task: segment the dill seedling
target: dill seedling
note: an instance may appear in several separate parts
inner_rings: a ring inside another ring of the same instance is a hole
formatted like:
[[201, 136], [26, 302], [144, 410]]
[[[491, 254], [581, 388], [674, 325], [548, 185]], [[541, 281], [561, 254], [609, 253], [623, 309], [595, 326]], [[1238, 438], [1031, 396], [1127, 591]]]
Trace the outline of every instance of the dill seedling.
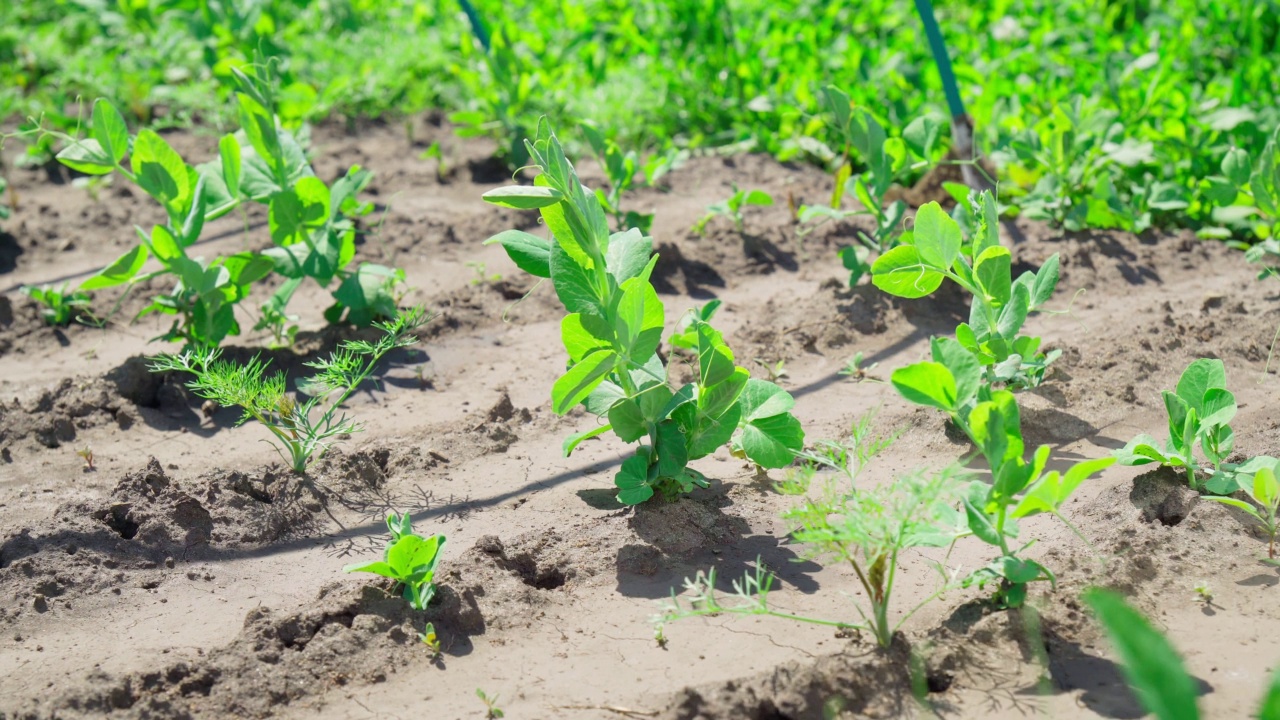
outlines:
[[178, 355], [160, 355], [150, 367], [152, 372], [185, 371], [196, 376], [186, 385], [198, 396], [225, 406], [238, 406], [244, 411], [238, 423], [255, 420], [268, 429], [276, 439], [273, 445], [295, 472], [304, 475], [311, 460], [322, 456], [338, 437], [361, 431], [362, 425], [339, 411], [340, 407], [370, 375], [381, 358], [394, 349], [406, 347], [418, 341], [412, 332], [432, 319], [421, 307], [408, 310], [392, 321], [375, 323], [385, 334], [375, 342], [348, 340], [329, 356], [306, 364], [318, 371], [316, 375], [299, 382], [299, 391], [310, 397], [300, 403], [287, 393], [285, 376], [282, 372], [267, 374], [268, 364], [257, 357], [244, 364], [220, 359], [221, 349], [207, 346], [190, 349]]

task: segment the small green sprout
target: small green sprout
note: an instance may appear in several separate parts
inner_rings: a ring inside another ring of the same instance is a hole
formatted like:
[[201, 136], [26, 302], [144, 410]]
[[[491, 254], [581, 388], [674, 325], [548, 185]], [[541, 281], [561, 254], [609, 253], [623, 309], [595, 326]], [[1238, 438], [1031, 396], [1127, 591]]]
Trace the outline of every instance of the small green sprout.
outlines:
[[431, 654], [432, 661], [439, 659], [442, 654], [442, 647], [441, 642], [437, 634], [433, 623], [429, 622], [425, 624], [423, 633], [419, 634], [419, 639], [428, 649]]
[[665, 649], [669, 641], [665, 634], [663, 622], [657, 622], [654, 627], [654, 639], [658, 647]]
[[22, 286], [21, 291], [33, 300], [42, 305], [41, 316], [48, 325], [55, 327], [66, 327], [73, 319], [77, 319], [77, 311], [89, 309], [91, 303], [89, 294], [82, 290], [68, 291], [67, 284], [56, 287], [50, 286], [39, 288], [32, 286]]
[[[256, 420], [269, 430], [277, 442], [276, 449], [298, 475], [305, 475], [310, 461], [323, 455], [337, 438], [362, 430], [360, 424], [338, 413], [341, 406], [371, 374], [381, 358], [394, 349], [406, 347], [417, 342], [413, 332], [432, 318], [420, 306], [400, 314], [394, 321], [373, 323], [385, 333], [376, 343], [346, 340], [330, 357], [306, 363], [320, 372], [299, 384], [301, 391], [311, 397], [300, 404], [287, 394], [284, 373], [267, 374], [267, 364], [256, 357], [244, 365], [220, 359], [220, 349], [206, 346], [187, 351], [180, 355], [161, 355], [149, 367], [153, 372], [186, 371], [197, 377], [186, 385], [197, 395], [223, 406], [238, 406], [244, 411], [239, 423]], [[313, 412], [320, 409], [319, 419], [312, 419]]]
[[785, 359], [780, 359], [771, 364], [767, 361], [761, 358], [756, 358], [755, 362], [759, 365], [764, 368], [769, 375], [770, 382], [776, 383], [785, 378], [789, 377], [789, 374], [785, 367]]
[[94, 460], [94, 454], [90, 446], [86, 446], [82, 449], [75, 452], [84, 462], [84, 470], [87, 472], [92, 472], [96, 471]]
[[707, 224], [718, 215], [732, 218], [736, 231], [740, 234], [745, 233], [745, 226], [743, 212], [744, 207], [749, 205], [760, 206], [770, 206], [774, 204], [774, 200], [771, 195], [761, 190], [740, 190], [735, 183], [733, 187], [734, 193], [727, 199], [709, 206], [707, 214], [692, 227], [693, 231], [700, 235], [704, 234]]
[[1268, 560], [1273, 564], [1280, 564], [1276, 562], [1276, 539], [1279, 529], [1277, 511], [1280, 506], [1280, 484], [1277, 480], [1275, 465], [1279, 464], [1265, 466], [1258, 469], [1254, 475], [1252, 483], [1244, 487], [1244, 491], [1258, 506], [1230, 497], [1205, 496], [1204, 499], [1235, 507], [1244, 511], [1260, 523], [1268, 538]]
[[856, 381], [870, 380], [876, 382], [881, 382], [875, 378], [871, 377], [868, 373], [876, 368], [879, 363], [872, 363], [863, 367], [864, 355], [862, 352], [857, 352], [846, 364], [844, 368], [838, 372], [840, 375], [850, 377]]
[[1202, 580], [1193, 588], [1196, 594], [1196, 599], [1200, 602], [1206, 605], [1213, 605], [1213, 595], [1212, 590], [1207, 581]]
[[[344, 567], [343, 572], [366, 572], [382, 576], [396, 581], [403, 587], [402, 595], [415, 610], [425, 610], [435, 593], [434, 573], [446, 540], [443, 535], [436, 535], [426, 538], [413, 533], [408, 514], [397, 518], [393, 512], [386, 521], [392, 534], [382, 560], [348, 565]], [[423, 635], [435, 638], [434, 628], [429, 625]], [[424, 637], [423, 642], [430, 645]]]
[[476, 694], [484, 703], [486, 707], [486, 720], [494, 720], [504, 718], [505, 714], [501, 709], [497, 707], [498, 694], [490, 695], [486, 694], [481, 688], [476, 688]]

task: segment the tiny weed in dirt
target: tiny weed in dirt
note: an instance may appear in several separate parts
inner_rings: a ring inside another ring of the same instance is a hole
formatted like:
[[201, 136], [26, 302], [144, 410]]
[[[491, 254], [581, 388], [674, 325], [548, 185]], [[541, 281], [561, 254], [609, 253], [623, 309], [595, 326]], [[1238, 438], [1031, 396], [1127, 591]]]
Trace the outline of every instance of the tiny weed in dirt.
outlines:
[[437, 181], [443, 183], [447, 178], [449, 169], [441, 146], [439, 141], [435, 141], [426, 150], [419, 154], [419, 159], [425, 160], [430, 159], [434, 159], [437, 161], [436, 170]]
[[[722, 605], [715, 595], [715, 569], [685, 580], [685, 589], [693, 595], [686, 607], [674, 593], [654, 619], [656, 627], [678, 619], [722, 613], [773, 616], [843, 628], [869, 630], [882, 647], [889, 647], [894, 633], [914, 612], [951, 586], [951, 578], [940, 563], [936, 566], [943, 580], [938, 590], [896, 621], [890, 618], [892, 596], [902, 551], [918, 547], [945, 547], [955, 542], [962, 519], [955, 506], [969, 472], [957, 464], [934, 473], [912, 472], [873, 489], [855, 490], [855, 480], [863, 465], [892, 442], [892, 438], [873, 441], [869, 438], [869, 416], [854, 425], [853, 437], [845, 443], [828, 442], [826, 446], [840, 450], [816, 455], [777, 487], [781, 493], [803, 498], [800, 504], [782, 514], [792, 527], [791, 539], [804, 546], [804, 557], [837, 561], [851, 567], [868, 600], [868, 606], [854, 605], [862, 619], [859, 623], [825, 621], [771, 609], [767, 598], [775, 577], [760, 564], [733, 585], [737, 603], [730, 606]], [[820, 490], [811, 493], [818, 470], [836, 467], [844, 476], [826, 481]]]
[[88, 472], [92, 472], [96, 471], [94, 460], [94, 454], [92, 450], [89, 446], [75, 452], [84, 462], [83, 469]]
[[777, 383], [783, 379], [789, 377], [789, 373], [785, 367], [785, 359], [780, 359], [773, 363], [771, 363], [761, 358], [755, 358], [755, 362], [768, 373], [770, 382]]
[[1253, 517], [1262, 527], [1268, 538], [1268, 560], [1276, 560], [1276, 539], [1279, 529], [1277, 511], [1280, 506], [1280, 484], [1277, 480], [1276, 470], [1280, 470], [1280, 460], [1268, 466], [1261, 467], [1255, 472], [1251, 483], [1242, 483], [1243, 490], [1256, 505], [1232, 497], [1206, 496], [1203, 499], [1233, 506], [1244, 511]]
[[[1238, 411], [1235, 397], [1226, 387], [1226, 373], [1223, 361], [1216, 359], [1197, 359], [1184, 370], [1174, 392], [1164, 391], [1163, 397], [1168, 417], [1168, 439], [1161, 448], [1153, 437], [1142, 433], [1114, 454], [1123, 465], [1138, 466], [1154, 463], [1183, 470], [1191, 489], [1216, 495], [1229, 495], [1240, 489], [1250, 490], [1247, 480], [1264, 467], [1274, 467], [1276, 460], [1266, 456], [1260, 456], [1239, 464], [1224, 462], [1234, 449], [1234, 432], [1229, 423]], [[1197, 443], [1209, 463], [1202, 465], [1194, 453]], [[1208, 479], [1201, 483], [1200, 474], [1208, 475]]]
[[972, 481], [964, 495], [963, 504], [969, 533], [1000, 551], [999, 557], [966, 577], [963, 586], [996, 584], [995, 603], [1002, 607], [1020, 607], [1026, 599], [1028, 582], [1046, 581], [1056, 585], [1054, 573], [1039, 562], [1019, 556], [1036, 541], [1021, 542], [1017, 520], [1046, 512], [1063, 519], [1058, 509], [1084, 480], [1117, 462], [1114, 456], [1079, 462], [1063, 471], [1044, 472], [1051, 448], [1046, 444], [1037, 449], [1030, 464], [1024, 458], [1025, 445], [1020, 424], [1020, 411], [1014, 394], [1008, 390], [995, 390], [983, 384], [980, 363], [970, 350], [951, 338], [935, 338], [932, 342], [932, 361], [917, 363], [895, 371], [890, 380], [903, 397], [916, 404], [943, 410], [974, 444], [991, 469], [992, 482]]
[[868, 373], [876, 368], [879, 363], [874, 363], [864, 366], [864, 353], [858, 351], [846, 364], [839, 372], [840, 375], [852, 378], [856, 381], [870, 380], [876, 382], [882, 382], [876, 378], [871, 377]]
[[473, 286], [477, 286], [500, 281], [502, 280], [502, 275], [498, 273], [487, 274], [485, 262], [474, 261], [465, 263], [473, 272], [473, 276], [469, 283]]
[[[851, 288], [870, 268], [867, 260], [872, 254], [881, 255], [896, 245], [903, 233], [903, 219], [908, 205], [900, 200], [886, 203], [886, 195], [895, 182], [928, 169], [941, 127], [936, 117], [928, 116], [918, 118], [907, 125], [901, 137], [889, 137], [879, 122], [866, 110], [855, 110], [848, 94], [831, 85], [823, 89], [822, 99], [842, 143], [842, 152], [837, 159], [834, 188], [829, 205], [801, 206], [796, 217], [802, 225], [801, 235], [808, 234], [827, 222], [858, 215], [871, 215], [877, 224], [872, 234], [857, 230], [858, 245], [846, 245], [840, 249], [840, 257], [850, 276]], [[865, 171], [855, 176], [850, 159], [855, 151], [865, 164]], [[845, 195], [850, 195], [862, 205], [861, 209], [843, 209]]]
[[419, 639], [427, 648], [431, 655], [433, 661], [440, 659], [442, 652], [442, 644], [437, 634], [433, 623], [429, 622], [425, 624], [423, 633], [419, 634]]
[[504, 711], [497, 707], [498, 696], [496, 694], [492, 695], [488, 695], [481, 688], [476, 688], [476, 694], [486, 706], [486, 720], [492, 720], [505, 717]]
[[[389, 516], [388, 523], [392, 537], [384, 551], [383, 560], [348, 565], [343, 568], [344, 572], [367, 572], [394, 580], [403, 586], [402, 595], [415, 610], [425, 610], [435, 593], [434, 573], [446, 540], [443, 535], [436, 535], [426, 538], [413, 533], [407, 514], [394, 524]], [[420, 639], [438, 653], [439, 642], [436, 638], [433, 626], [428, 625]]]
[[707, 214], [694, 225], [692, 230], [699, 235], [704, 234], [707, 224], [713, 219], [719, 216], [729, 217], [734, 223], [736, 231], [740, 234], [745, 233], [745, 225], [743, 210], [747, 205], [762, 206], [771, 206], [774, 202], [772, 196], [762, 190], [740, 190], [735, 183], [732, 187], [734, 191], [730, 197], [723, 201], [715, 203], [708, 207]]
[[[384, 334], [375, 342], [347, 340], [327, 358], [305, 363], [320, 372], [299, 383], [299, 390], [310, 397], [300, 404], [287, 394], [284, 373], [267, 374], [267, 364], [256, 358], [243, 365], [220, 359], [221, 350], [207, 346], [189, 350], [179, 355], [160, 355], [149, 368], [154, 372], [183, 371], [197, 376], [186, 385], [197, 395], [223, 406], [238, 406], [243, 412], [240, 423], [255, 419], [275, 436], [275, 448], [296, 473], [305, 475], [308, 464], [325, 453], [336, 437], [360, 431], [360, 424], [338, 413], [341, 406], [372, 373], [380, 359], [392, 350], [409, 346], [418, 341], [412, 333], [432, 318], [421, 308], [413, 308], [401, 314], [393, 321], [374, 323]], [[319, 408], [319, 417], [313, 420], [312, 415]]]
[[1214, 597], [1213, 593], [1207, 581], [1201, 581], [1193, 588], [1196, 594], [1196, 599], [1200, 602], [1206, 605], [1212, 605]]
[[91, 302], [89, 294], [83, 290], [68, 291], [66, 284], [56, 287], [50, 286], [39, 288], [32, 286], [22, 286], [21, 291], [42, 306], [40, 315], [47, 324], [54, 327], [65, 327], [73, 320], [78, 319], [77, 313], [81, 311], [87, 312]]
[[[516, 265], [537, 277], [550, 278], [557, 295], [569, 313], [561, 323], [562, 341], [569, 354], [567, 371], [552, 385], [552, 409], [561, 416], [581, 404], [602, 422], [565, 440], [566, 456], [581, 442], [611, 430], [626, 443], [646, 440], [615, 476], [619, 502], [632, 506], [658, 495], [671, 499], [709, 482], [688, 464], [726, 444], [762, 468], [784, 468], [803, 446], [804, 430], [790, 412], [795, 400], [775, 384], [754, 378], [736, 362], [722, 335], [696, 313], [681, 323], [677, 336], [685, 345], [695, 344], [697, 380], [673, 391], [668, 383], [668, 366], [659, 352], [666, 311], [649, 278], [659, 258], [652, 252], [652, 239], [635, 228], [611, 234], [601, 200], [583, 186], [545, 120], [527, 150], [540, 173], [532, 186], [510, 186], [484, 193], [490, 203], [517, 209], [539, 209], [554, 238], [550, 241], [516, 230], [505, 231], [485, 242], [500, 242]], [[715, 307], [703, 308], [708, 317]]]
[[1051, 297], [1059, 279], [1059, 256], [1053, 254], [1037, 272], [1028, 271], [1013, 280], [1010, 251], [1000, 245], [995, 201], [990, 192], [982, 192], [974, 212], [976, 230], [966, 242], [959, 225], [934, 201], [921, 207], [916, 216], [912, 241], [887, 251], [872, 266], [874, 284], [889, 294], [906, 298], [920, 298], [935, 292], [945, 279], [951, 279], [972, 295], [969, 322], [958, 325], [955, 339], [979, 361], [982, 382], [1020, 388], [1035, 387], [1043, 381], [1048, 366], [1062, 353], [1058, 350], [1042, 353], [1041, 338], [1018, 335], [1029, 313], [1039, 310]]

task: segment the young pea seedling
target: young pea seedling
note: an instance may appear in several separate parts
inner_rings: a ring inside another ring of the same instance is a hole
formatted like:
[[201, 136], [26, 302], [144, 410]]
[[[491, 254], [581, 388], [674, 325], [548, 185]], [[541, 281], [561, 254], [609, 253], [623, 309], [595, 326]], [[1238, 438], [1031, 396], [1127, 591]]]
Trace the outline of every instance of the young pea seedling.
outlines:
[[1244, 501], [1229, 497], [1207, 496], [1202, 498], [1239, 508], [1252, 516], [1262, 527], [1268, 539], [1268, 563], [1280, 565], [1276, 560], [1276, 538], [1280, 528], [1278, 524], [1277, 512], [1280, 507], [1280, 484], [1277, 480], [1275, 467], [1261, 467], [1254, 475], [1252, 483], [1243, 488], [1257, 506]]
[[84, 470], [87, 472], [92, 472], [97, 471], [94, 462], [94, 454], [92, 450], [89, 446], [79, 450], [75, 453], [84, 460]]
[[877, 367], [879, 363], [873, 363], [863, 366], [864, 353], [858, 351], [846, 364], [844, 368], [838, 372], [840, 375], [850, 377], [856, 381], [860, 381], [869, 380], [877, 382], [882, 382], [877, 379], [870, 376], [869, 372]]
[[[387, 525], [391, 535], [382, 560], [348, 565], [343, 568], [344, 572], [367, 572], [394, 580], [403, 588], [402, 595], [414, 610], [425, 610], [435, 593], [434, 573], [447, 538], [442, 535], [435, 535], [427, 538], [413, 533], [409, 515], [397, 516], [393, 513], [387, 517]], [[428, 625], [420, 639], [430, 647], [434, 644], [437, 650], [439, 644], [435, 637], [434, 627]]]
[[77, 311], [89, 309], [91, 303], [89, 294], [82, 290], [68, 291], [67, 284], [61, 286], [37, 288], [33, 286], [23, 286], [21, 289], [23, 293], [43, 306], [41, 310], [41, 316], [48, 325], [55, 327], [65, 327], [76, 318]]
[[700, 235], [704, 234], [706, 226], [711, 220], [718, 216], [729, 217], [734, 223], [736, 231], [740, 234], [745, 233], [745, 225], [743, 213], [744, 207], [749, 205], [758, 206], [771, 206], [774, 202], [772, 196], [761, 190], [740, 190], [735, 183], [733, 187], [734, 193], [727, 199], [709, 206], [707, 214], [693, 226], [693, 231]]
[[497, 705], [498, 698], [497, 694], [491, 695], [486, 694], [481, 688], [476, 688], [476, 694], [486, 706], [486, 720], [493, 720], [506, 717], [504, 713]]

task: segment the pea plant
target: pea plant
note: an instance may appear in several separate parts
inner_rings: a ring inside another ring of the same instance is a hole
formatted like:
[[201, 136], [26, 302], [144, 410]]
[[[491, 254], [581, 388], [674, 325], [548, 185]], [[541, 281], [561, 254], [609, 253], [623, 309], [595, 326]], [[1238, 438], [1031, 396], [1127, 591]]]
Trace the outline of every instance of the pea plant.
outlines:
[[[392, 536], [384, 551], [382, 560], [346, 565], [343, 572], [365, 572], [375, 574], [396, 581], [402, 588], [402, 596], [413, 609], [421, 611], [426, 609], [435, 593], [434, 574], [446, 541], [444, 535], [434, 535], [429, 538], [413, 533], [408, 513], [398, 518], [393, 512], [386, 520]], [[423, 635], [436, 644], [434, 627], [429, 624]], [[438, 651], [438, 644], [432, 649]]]
[[726, 199], [708, 206], [708, 213], [696, 223], [692, 228], [694, 232], [700, 235], [704, 233], [709, 222], [715, 218], [721, 216], [728, 217], [733, 221], [736, 232], [740, 234], [745, 233], [745, 219], [742, 210], [747, 206], [771, 206], [774, 202], [772, 196], [761, 190], [743, 190], [732, 184], [733, 194]]
[[1204, 499], [1232, 506], [1244, 511], [1254, 518], [1261, 526], [1268, 538], [1268, 561], [1272, 564], [1280, 564], [1276, 559], [1276, 539], [1279, 529], [1277, 512], [1280, 507], [1280, 485], [1276, 474], [1280, 469], [1280, 461], [1273, 458], [1264, 458], [1258, 463], [1263, 465], [1257, 469], [1253, 476], [1251, 483], [1241, 483], [1244, 491], [1256, 506], [1245, 501], [1229, 497], [1206, 496]]
[[[1142, 707], [1158, 720], [1199, 720], [1198, 689], [1195, 682], [1187, 672], [1179, 654], [1167, 638], [1156, 629], [1146, 617], [1130, 605], [1118, 594], [1108, 590], [1093, 588], [1085, 593], [1083, 598], [1101, 624], [1106, 634], [1117, 651], [1124, 676]], [[1255, 716], [1261, 720], [1280, 720], [1280, 671], [1275, 671]]]
[[748, 370], [735, 364], [734, 355], [719, 332], [701, 318], [692, 318], [682, 331], [696, 338], [697, 380], [674, 390], [668, 385], [668, 368], [659, 352], [666, 312], [649, 279], [658, 258], [652, 251], [652, 239], [635, 229], [610, 234], [601, 200], [583, 186], [545, 120], [527, 149], [539, 173], [533, 186], [508, 186], [485, 193], [484, 199], [499, 206], [539, 210], [553, 237], [549, 240], [511, 229], [486, 241], [500, 243], [517, 266], [535, 276], [549, 279], [568, 314], [561, 323], [562, 340], [569, 357], [567, 371], [554, 383], [551, 393], [553, 411], [562, 416], [580, 405], [601, 420], [599, 425], [565, 440], [566, 455], [584, 440], [611, 431], [625, 443], [643, 441], [633, 456], [625, 460], [615, 478], [619, 501], [633, 506], [658, 494], [670, 499], [709, 482], [688, 464], [727, 444], [761, 468], [784, 468], [803, 445], [804, 431], [790, 412], [795, 400], [771, 382], [750, 378]]
[[[80, 285], [82, 290], [135, 285], [166, 275], [176, 279], [174, 290], [156, 296], [139, 316], [156, 312], [178, 316], [169, 331], [158, 339], [213, 346], [241, 331], [233, 308], [248, 295], [253, 284], [275, 271], [286, 280], [264, 306], [258, 329], [272, 329], [278, 340], [286, 336], [284, 307], [306, 277], [327, 288], [337, 280], [333, 305], [324, 312], [329, 323], [345, 320], [361, 326], [394, 315], [393, 286], [404, 278], [400, 271], [366, 263], [350, 270], [355, 251], [355, 229], [351, 217], [362, 210], [355, 196], [369, 184], [373, 174], [356, 166], [330, 186], [316, 178], [296, 137], [276, 122], [270, 72], [250, 75], [235, 71], [240, 88], [235, 97], [241, 131], [221, 138], [217, 160], [191, 166], [156, 132], [143, 129], [131, 138], [120, 112], [105, 99], [94, 103], [90, 138], [75, 138], [53, 132], [68, 143], [57, 157], [66, 166], [94, 177], [117, 173], [137, 185], [166, 209], [167, 222], [146, 232], [138, 228], [141, 243]], [[206, 260], [188, 253], [199, 240], [206, 224], [238, 208], [244, 202], [267, 204], [272, 247], [261, 253], [247, 252]], [[147, 258], [154, 258], [162, 269], [143, 272]]]
[[[1229, 423], [1238, 411], [1235, 396], [1226, 387], [1226, 371], [1222, 360], [1202, 358], [1192, 362], [1183, 372], [1174, 391], [1162, 393], [1168, 417], [1168, 440], [1162, 445], [1150, 435], [1140, 434], [1115, 453], [1122, 465], [1139, 466], [1154, 463], [1183, 471], [1191, 488], [1199, 492], [1228, 495], [1243, 487], [1243, 479], [1253, 475], [1259, 467], [1271, 459], [1262, 456], [1241, 464], [1227, 463], [1226, 459], [1234, 449], [1234, 433]], [[1208, 462], [1203, 464], [1197, 459], [1195, 452], [1197, 444]], [[1202, 482], [1201, 475], [1208, 475], [1207, 479]]]
[[390, 351], [415, 344], [418, 340], [413, 333], [432, 318], [421, 308], [413, 308], [388, 321], [374, 323], [384, 334], [375, 342], [348, 340], [327, 357], [305, 364], [319, 371], [316, 375], [299, 383], [300, 390], [310, 397], [299, 403], [287, 394], [285, 375], [279, 372], [267, 375], [268, 364], [256, 357], [245, 364], [220, 359], [221, 350], [208, 346], [188, 349], [177, 355], [161, 355], [149, 367], [154, 372], [183, 371], [196, 377], [186, 385], [198, 396], [225, 406], [242, 408], [241, 424], [253, 419], [263, 425], [274, 437], [273, 447], [298, 475], [305, 475], [311, 461], [322, 456], [338, 437], [361, 431], [361, 424], [338, 412], [342, 405], [371, 374], [381, 359]]
[[22, 292], [41, 305], [41, 316], [48, 325], [56, 327], [66, 327], [80, 312], [89, 310], [91, 303], [89, 294], [82, 290], [69, 291], [66, 284], [57, 287], [49, 286], [45, 287], [23, 286]]
[[632, 188], [639, 168], [639, 160], [635, 151], [623, 152], [616, 142], [609, 139], [593, 124], [584, 122], [583, 131], [592, 149], [605, 172], [609, 183], [609, 192], [597, 189], [596, 193], [606, 213], [614, 218], [616, 229], [620, 231], [636, 228], [645, 234], [649, 233], [654, 217], [653, 213], [644, 213], [622, 210], [621, 203], [623, 194]]
[[[889, 137], [882, 125], [866, 110], [855, 111], [849, 95], [834, 86], [827, 86], [822, 93], [823, 103], [834, 124], [836, 135], [843, 144], [837, 163], [834, 188], [829, 205], [801, 206], [798, 215], [802, 235], [809, 234], [827, 222], [860, 215], [870, 215], [876, 223], [871, 233], [857, 229], [858, 245], [845, 245], [840, 250], [841, 261], [850, 273], [850, 286], [855, 285], [870, 270], [869, 257], [883, 253], [896, 245], [903, 232], [903, 221], [907, 206], [902, 200], [886, 201], [892, 184], [928, 168], [940, 131], [938, 120], [931, 116], [918, 117], [906, 126], [901, 137]], [[851, 161], [855, 151], [866, 169], [854, 176]], [[855, 198], [861, 207], [845, 209], [845, 196]]]
[[1025, 458], [1025, 446], [1020, 424], [1020, 411], [1014, 394], [1006, 389], [995, 389], [981, 382], [981, 368], [973, 353], [951, 338], [934, 338], [931, 347], [932, 360], [903, 367], [893, 373], [890, 381], [903, 397], [915, 404], [942, 410], [966, 434], [991, 469], [991, 483], [974, 480], [963, 494], [967, 533], [1000, 550], [996, 560], [970, 574], [961, 584], [981, 588], [995, 584], [994, 602], [1001, 607], [1019, 607], [1025, 602], [1029, 583], [1043, 581], [1056, 584], [1055, 574], [1040, 562], [1021, 556], [1035, 541], [1020, 543], [1018, 521], [1042, 513], [1053, 514], [1066, 523], [1059, 510], [1083, 481], [1116, 462], [1114, 457], [1082, 461], [1061, 472], [1044, 472], [1050, 451], [1048, 444], [1038, 447], [1029, 463]]
[[872, 283], [889, 294], [906, 298], [925, 297], [938, 289], [946, 278], [952, 280], [972, 295], [969, 323], [961, 323], [956, 330], [956, 340], [979, 361], [983, 382], [1019, 389], [1041, 385], [1049, 365], [1061, 355], [1061, 351], [1041, 352], [1042, 338], [1018, 335], [1030, 313], [1041, 310], [1056, 288], [1060, 273], [1058, 254], [1051, 256], [1037, 272], [1028, 271], [1013, 280], [1011, 252], [1000, 245], [994, 196], [984, 191], [974, 216], [975, 234], [966, 240], [957, 222], [946, 214], [935, 201], [920, 207], [911, 239], [881, 255], [872, 266]]
[[[1246, 250], [1246, 260], [1262, 267], [1259, 278], [1280, 274], [1280, 207], [1280, 128], [1277, 128], [1254, 164], [1245, 150], [1233, 148], [1225, 155], [1221, 164], [1222, 175], [1207, 178], [1206, 195], [1220, 206], [1215, 213], [1233, 220], [1257, 216], [1259, 221], [1253, 229], [1261, 240]], [[1223, 227], [1220, 237], [1228, 236], [1231, 232]]]

